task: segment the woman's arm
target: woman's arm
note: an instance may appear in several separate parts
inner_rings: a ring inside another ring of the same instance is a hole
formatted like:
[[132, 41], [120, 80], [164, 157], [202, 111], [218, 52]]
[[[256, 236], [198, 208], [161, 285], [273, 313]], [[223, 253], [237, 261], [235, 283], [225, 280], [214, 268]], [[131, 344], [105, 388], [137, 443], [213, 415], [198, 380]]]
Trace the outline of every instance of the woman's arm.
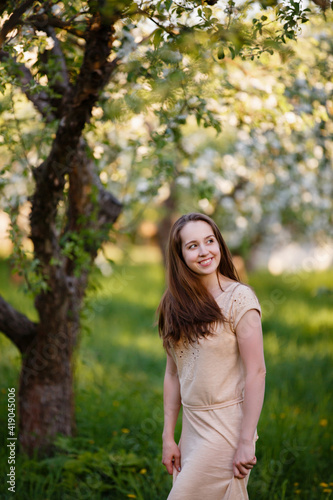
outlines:
[[162, 436], [163, 442], [163, 451], [162, 462], [166, 467], [169, 474], [173, 474], [173, 463], [179, 472], [180, 470], [180, 452], [179, 448], [174, 440], [174, 432], [179, 412], [181, 405], [180, 388], [176, 364], [170, 354], [167, 353], [167, 361], [164, 382], [164, 427]]
[[263, 348], [263, 338], [260, 317], [258, 311], [254, 310], [248, 310], [240, 321], [236, 329], [236, 333], [241, 357], [246, 370], [245, 389], [243, 407], [243, 417], [239, 442], [233, 463], [235, 477], [244, 478], [253, 467], [256, 462], [254, 442], [254, 437], [261, 411], [264, 397], [265, 385], [265, 376], [266, 372]]

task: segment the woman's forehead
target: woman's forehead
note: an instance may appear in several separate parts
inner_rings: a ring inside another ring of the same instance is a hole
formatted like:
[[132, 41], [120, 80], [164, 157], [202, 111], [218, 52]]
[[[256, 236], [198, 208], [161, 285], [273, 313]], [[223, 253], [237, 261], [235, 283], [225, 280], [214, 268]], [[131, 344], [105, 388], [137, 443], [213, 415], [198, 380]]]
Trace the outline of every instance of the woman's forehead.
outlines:
[[181, 229], [180, 234], [181, 239], [183, 243], [189, 240], [201, 239], [214, 234], [212, 227], [207, 222], [200, 220], [196, 221], [190, 221]]

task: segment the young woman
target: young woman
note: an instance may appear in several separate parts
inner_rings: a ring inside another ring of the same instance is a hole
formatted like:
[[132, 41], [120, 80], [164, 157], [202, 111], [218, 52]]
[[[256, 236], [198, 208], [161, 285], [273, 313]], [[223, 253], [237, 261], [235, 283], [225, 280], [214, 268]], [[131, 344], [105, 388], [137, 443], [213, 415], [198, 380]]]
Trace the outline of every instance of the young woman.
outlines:
[[[167, 360], [164, 384], [164, 410], [163, 455], [162, 462], [173, 477], [173, 486], [167, 500], [248, 500], [247, 483], [250, 471], [256, 463], [255, 451], [256, 431], [264, 397], [265, 367], [261, 326], [261, 311], [259, 303], [251, 288], [241, 283], [232, 262], [231, 255], [216, 224], [207, 216], [196, 212], [178, 218], [171, 231], [168, 249], [167, 289], [158, 308], [160, 333], [167, 353]], [[183, 407], [181, 440], [177, 446], [174, 438], [175, 426], [181, 405]]]

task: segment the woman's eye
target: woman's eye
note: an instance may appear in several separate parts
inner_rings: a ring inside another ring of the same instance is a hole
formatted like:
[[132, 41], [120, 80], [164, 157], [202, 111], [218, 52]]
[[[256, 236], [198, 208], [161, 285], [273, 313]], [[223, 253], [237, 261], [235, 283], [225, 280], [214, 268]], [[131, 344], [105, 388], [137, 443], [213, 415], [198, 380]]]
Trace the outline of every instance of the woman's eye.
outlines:
[[190, 245], [189, 249], [193, 248], [197, 245], [193, 244], [191, 245]]
[[212, 243], [215, 241], [212, 239], [210, 239], [209, 238], [208, 243]]

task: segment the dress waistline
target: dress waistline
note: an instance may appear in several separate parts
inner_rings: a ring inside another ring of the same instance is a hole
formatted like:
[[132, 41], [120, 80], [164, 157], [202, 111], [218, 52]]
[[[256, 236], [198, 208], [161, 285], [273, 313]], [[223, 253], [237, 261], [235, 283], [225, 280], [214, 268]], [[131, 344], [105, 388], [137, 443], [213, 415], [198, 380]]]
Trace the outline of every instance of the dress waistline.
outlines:
[[243, 402], [244, 398], [243, 397], [239, 397], [239, 398], [232, 400], [214, 404], [210, 405], [189, 405], [182, 402], [183, 407], [196, 411], [197, 410], [212, 410], [226, 407], [234, 405]]

